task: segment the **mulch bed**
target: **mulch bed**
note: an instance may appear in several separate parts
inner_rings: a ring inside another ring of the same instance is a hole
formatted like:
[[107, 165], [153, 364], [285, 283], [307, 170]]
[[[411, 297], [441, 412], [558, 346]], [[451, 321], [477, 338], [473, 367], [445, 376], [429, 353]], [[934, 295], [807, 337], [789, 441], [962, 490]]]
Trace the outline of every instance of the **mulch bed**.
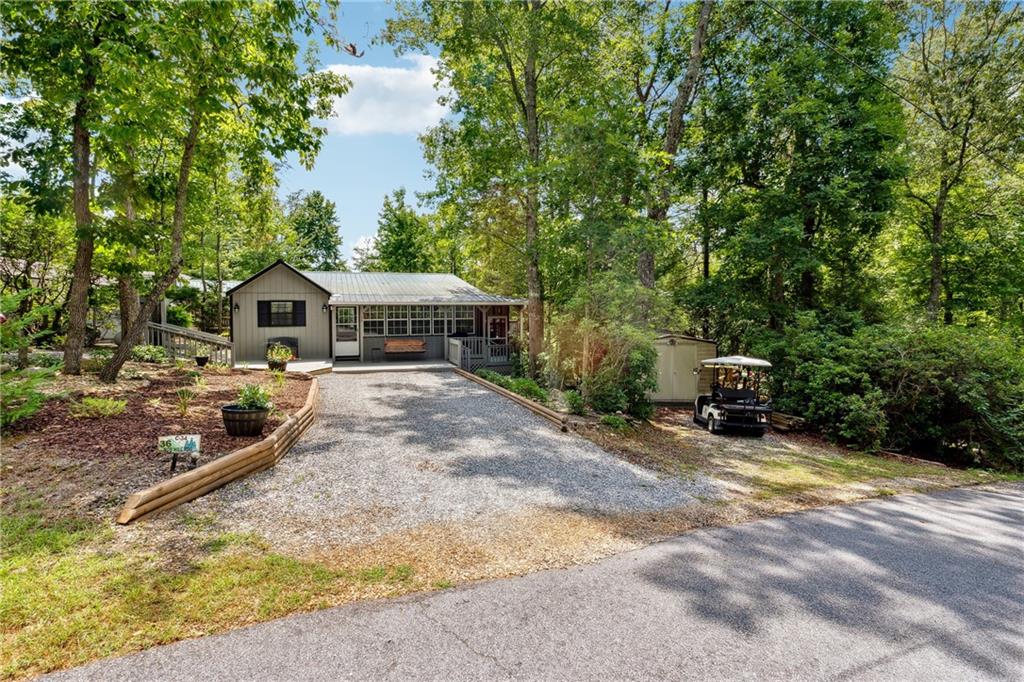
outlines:
[[[43, 497], [56, 512], [98, 512], [106, 514], [123, 502], [125, 495], [169, 477], [170, 455], [157, 452], [157, 437], [178, 434], [198, 434], [202, 437], [199, 464], [259, 441], [305, 404], [312, 378], [306, 375], [288, 374], [284, 386], [273, 395], [275, 407], [260, 437], [237, 438], [226, 435], [219, 407], [234, 402], [241, 386], [254, 383], [271, 386], [270, 374], [256, 370], [203, 371], [206, 387], [195, 387], [192, 373], [178, 369], [152, 370], [143, 381], [123, 380], [111, 388], [97, 386], [95, 391], [81, 391], [81, 378], [68, 383], [75, 388], [66, 399], [51, 400], [33, 417], [20, 423], [4, 438], [3, 469], [4, 489], [9, 493]], [[127, 400], [126, 410], [118, 416], [95, 418], [75, 418], [69, 412], [69, 404], [86, 393]], [[178, 413], [176, 390], [188, 386], [197, 394], [184, 418]], [[177, 474], [185, 470], [180, 459]]]

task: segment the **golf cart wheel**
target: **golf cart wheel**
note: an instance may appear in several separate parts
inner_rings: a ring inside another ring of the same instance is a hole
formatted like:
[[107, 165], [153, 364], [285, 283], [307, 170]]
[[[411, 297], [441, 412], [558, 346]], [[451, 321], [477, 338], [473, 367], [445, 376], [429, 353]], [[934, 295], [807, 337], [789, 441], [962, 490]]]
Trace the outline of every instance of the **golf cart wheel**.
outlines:
[[707, 426], [709, 433], [714, 434], [718, 434], [718, 426], [717, 419], [713, 416], [709, 416], [707, 422]]

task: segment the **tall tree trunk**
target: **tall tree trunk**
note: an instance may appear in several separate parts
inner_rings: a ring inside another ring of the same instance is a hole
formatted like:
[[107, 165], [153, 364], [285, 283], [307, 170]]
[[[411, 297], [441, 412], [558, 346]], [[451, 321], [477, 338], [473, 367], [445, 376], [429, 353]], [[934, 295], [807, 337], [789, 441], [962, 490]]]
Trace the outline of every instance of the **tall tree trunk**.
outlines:
[[[118, 278], [118, 294], [122, 342], [126, 338], [126, 334], [139, 314], [140, 307], [139, 294], [132, 279], [128, 274], [122, 273]], [[126, 189], [127, 193], [125, 201], [125, 216], [130, 228], [134, 230], [136, 215], [133, 202], [134, 182], [130, 181]], [[130, 341], [133, 346], [142, 343], [142, 334]], [[133, 245], [131, 252], [133, 259], [136, 255], [136, 249]]]
[[220, 334], [223, 330], [223, 276], [221, 254], [222, 245], [220, 227], [216, 235], [216, 269], [217, 285], [216, 316], [216, 333]]
[[929, 272], [930, 276], [929, 293], [926, 309], [928, 320], [932, 322], [937, 321], [941, 302], [944, 276], [943, 267], [944, 215], [944, 208], [948, 194], [945, 180], [940, 185], [939, 193], [931, 216], [930, 247], [930, 263]]
[[128, 357], [132, 346], [127, 340], [142, 334], [146, 324], [158, 304], [163, 298], [168, 288], [174, 283], [181, 272], [183, 264], [183, 248], [185, 217], [190, 176], [196, 144], [201, 126], [202, 115], [198, 108], [198, 104], [194, 104], [191, 112], [189, 129], [184, 141], [177, 182], [173, 217], [172, 222], [170, 255], [168, 268], [160, 278], [154, 281], [154, 285], [143, 303], [139, 314], [117, 348], [112, 358], [103, 369], [100, 375], [101, 380], [108, 383], [116, 381], [119, 371]]
[[91, 152], [91, 141], [87, 121], [90, 111], [90, 96], [97, 83], [91, 57], [87, 56], [85, 60], [86, 74], [81, 85], [81, 94], [76, 104], [72, 120], [73, 140], [73, 207], [75, 219], [77, 244], [71, 284], [68, 297], [68, 329], [64, 347], [63, 370], [65, 374], [76, 375], [81, 373], [81, 363], [89, 306], [88, 295], [91, 282], [91, 270], [94, 247], [90, 206]]
[[[702, 236], [702, 282], [707, 282], [710, 278], [710, 257], [711, 225], [707, 215], [707, 210], [708, 190], [706, 186], [701, 189], [701, 202], [700, 213]], [[702, 337], [709, 338], [710, 330], [709, 308], [705, 305], [702, 316]]]
[[[659, 174], [657, 191], [647, 210], [648, 220], [652, 223], [661, 223], [667, 219], [670, 206], [671, 192], [670, 176], [684, 128], [684, 117], [691, 105], [696, 85], [699, 80], [708, 24], [715, 0], [704, 0], [701, 7], [691, 46], [688, 64], [683, 79], [679, 84], [670, 111], [663, 144], [664, 162]], [[655, 284], [655, 257], [652, 243], [645, 243], [638, 257], [638, 279], [643, 286], [653, 288]]]
[[[529, 169], [528, 185], [526, 190], [525, 215], [529, 327], [528, 352], [529, 375], [536, 377], [539, 370], [539, 356], [543, 349], [544, 331], [544, 306], [540, 265], [539, 215], [540, 207], [538, 177], [540, 166], [540, 137], [537, 104], [537, 53], [539, 48], [536, 34], [531, 26], [523, 75], [524, 111]], [[530, 11], [539, 11], [540, 5], [536, 3], [530, 3]]]

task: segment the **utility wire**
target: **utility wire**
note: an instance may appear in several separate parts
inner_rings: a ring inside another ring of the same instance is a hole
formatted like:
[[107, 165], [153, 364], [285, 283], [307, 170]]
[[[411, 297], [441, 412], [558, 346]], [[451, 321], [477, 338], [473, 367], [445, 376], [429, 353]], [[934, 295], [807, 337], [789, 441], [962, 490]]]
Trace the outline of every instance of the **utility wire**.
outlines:
[[[955, 135], [952, 131], [946, 130], [940, 119], [903, 94], [898, 90], [863, 66], [848, 57], [838, 48], [811, 30], [783, 12], [767, 0], [757, 0], [762, 4], [784, 19], [789, 23], [805, 33], [821, 45], [827, 48], [849, 64], [860, 71], [905, 102], [923, 115], [939, 125], [940, 129], [950, 135]], [[985, 150], [976, 145], [968, 139], [964, 138], [965, 144], [992, 163], [1019, 180], [1024, 181], [1024, 176], [1019, 175], [1016, 171], [988, 154]]]

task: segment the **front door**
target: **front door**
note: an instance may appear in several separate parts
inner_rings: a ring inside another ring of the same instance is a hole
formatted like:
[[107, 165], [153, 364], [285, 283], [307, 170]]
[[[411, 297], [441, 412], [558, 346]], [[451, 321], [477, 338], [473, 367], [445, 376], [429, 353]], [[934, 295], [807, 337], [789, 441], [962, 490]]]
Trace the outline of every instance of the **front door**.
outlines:
[[498, 364], [507, 362], [509, 358], [509, 348], [507, 344], [507, 338], [508, 318], [504, 316], [488, 316], [486, 320], [487, 323], [486, 327], [488, 343], [488, 356], [491, 363]]
[[334, 309], [335, 313], [334, 351], [335, 357], [358, 357], [360, 353], [359, 349], [357, 315], [357, 308], [353, 306], [339, 306]]

